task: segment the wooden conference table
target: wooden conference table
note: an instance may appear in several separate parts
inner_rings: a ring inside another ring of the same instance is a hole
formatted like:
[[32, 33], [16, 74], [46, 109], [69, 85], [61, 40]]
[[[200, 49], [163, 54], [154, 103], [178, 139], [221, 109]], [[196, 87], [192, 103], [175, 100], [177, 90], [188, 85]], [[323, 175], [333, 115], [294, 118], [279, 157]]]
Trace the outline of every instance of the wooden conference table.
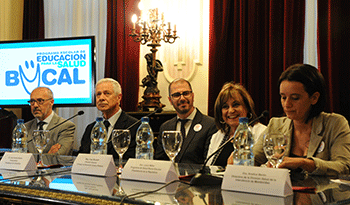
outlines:
[[[340, 184], [331, 182], [329, 177], [316, 177], [292, 176], [292, 183], [294, 187], [312, 187], [316, 189], [315, 191], [294, 191], [294, 195], [287, 197], [275, 197], [263, 195], [245, 193], [226, 191], [221, 190], [220, 186], [203, 186], [199, 187], [191, 186], [185, 183], [175, 182], [156, 192], [148, 193], [128, 197], [123, 199], [124, 195], [130, 195], [142, 191], [151, 191], [162, 187], [164, 184], [142, 182], [138, 181], [122, 180], [116, 176], [112, 177], [100, 177], [76, 174], [72, 174], [70, 170], [75, 158], [70, 156], [43, 155], [44, 164], [59, 165], [63, 166], [58, 168], [54, 166], [48, 169], [41, 169], [29, 172], [5, 170], [0, 170], [0, 204], [120, 204], [121, 200], [125, 204], [346, 204], [350, 203], [350, 186]], [[185, 175], [197, 173], [201, 166], [197, 165], [183, 164], [178, 164], [180, 174]], [[183, 182], [188, 182], [189, 177], [181, 177]]]

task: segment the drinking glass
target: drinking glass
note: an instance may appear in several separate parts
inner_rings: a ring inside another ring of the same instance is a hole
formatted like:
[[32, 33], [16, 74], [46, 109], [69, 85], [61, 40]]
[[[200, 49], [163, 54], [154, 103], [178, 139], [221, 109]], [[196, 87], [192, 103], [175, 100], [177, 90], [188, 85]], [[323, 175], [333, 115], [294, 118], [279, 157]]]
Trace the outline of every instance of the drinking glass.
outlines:
[[178, 153], [180, 152], [182, 144], [183, 141], [181, 132], [179, 131], [164, 131], [162, 134], [162, 142], [164, 150], [167, 155], [172, 162], [174, 163], [174, 160]]
[[48, 143], [50, 138], [48, 136], [49, 131], [47, 130], [34, 130], [33, 133], [33, 141], [35, 146], [39, 153], [39, 159], [38, 166], [45, 166], [42, 159], [42, 153]]
[[288, 138], [284, 135], [280, 133], [268, 133], [264, 135], [263, 148], [264, 151], [269, 163], [275, 168], [278, 168], [279, 164], [282, 162], [288, 147]]
[[117, 171], [118, 175], [119, 174], [122, 172], [123, 168], [122, 163], [123, 155], [127, 150], [130, 144], [131, 139], [131, 135], [129, 130], [114, 129], [112, 133], [112, 143], [115, 150], [118, 153], [119, 157], [119, 165]]

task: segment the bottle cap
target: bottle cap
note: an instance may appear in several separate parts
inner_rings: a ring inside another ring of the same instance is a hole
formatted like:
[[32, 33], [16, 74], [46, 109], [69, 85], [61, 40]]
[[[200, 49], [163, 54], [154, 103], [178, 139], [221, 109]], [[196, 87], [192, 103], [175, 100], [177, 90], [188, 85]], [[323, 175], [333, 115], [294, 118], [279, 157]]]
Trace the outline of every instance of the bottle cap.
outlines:
[[147, 117], [142, 117], [141, 120], [141, 122], [149, 122], [149, 118]]
[[96, 120], [98, 122], [103, 121], [103, 117], [97, 117]]
[[239, 119], [239, 123], [248, 123], [248, 121], [249, 121], [247, 117], [240, 117]]
[[17, 119], [17, 123], [24, 123], [24, 119]]

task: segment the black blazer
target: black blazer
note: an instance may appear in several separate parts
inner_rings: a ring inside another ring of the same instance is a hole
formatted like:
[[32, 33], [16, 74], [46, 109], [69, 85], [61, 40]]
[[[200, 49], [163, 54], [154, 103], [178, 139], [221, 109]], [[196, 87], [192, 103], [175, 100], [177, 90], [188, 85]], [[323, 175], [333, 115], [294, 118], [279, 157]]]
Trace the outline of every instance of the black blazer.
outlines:
[[[90, 153], [91, 141], [91, 137], [90, 137], [92, 129], [96, 122], [93, 122], [87, 126], [85, 130], [81, 141], [81, 145], [78, 153]], [[134, 125], [130, 130], [131, 137], [131, 141], [128, 149], [124, 154], [122, 158], [126, 160], [130, 158], [135, 158], [136, 138], [136, 132], [140, 124], [139, 122], [138, 124]], [[123, 111], [122, 112], [116, 123], [114, 127], [114, 129], [125, 129], [127, 128], [137, 121], [137, 119], [129, 115]], [[111, 140], [107, 145], [107, 154], [112, 154], [114, 159], [119, 159], [118, 155], [114, 149]]]
[[[203, 164], [206, 158], [209, 145], [212, 135], [217, 132], [217, 127], [216, 129], [214, 118], [204, 115], [197, 109], [197, 112], [193, 120], [190, 128], [188, 132], [187, 136], [184, 140], [180, 152], [176, 157], [175, 162], [182, 163], [188, 163]], [[166, 130], [176, 130], [177, 116], [167, 121], [162, 124], [159, 131], [159, 136], [157, 142], [157, 146], [155, 155], [155, 159], [164, 160], [170, 160], [166, 154], [163, 149], [161, 137], [162, 132]], [[201, 127], [201, 129], [197, 128]]]

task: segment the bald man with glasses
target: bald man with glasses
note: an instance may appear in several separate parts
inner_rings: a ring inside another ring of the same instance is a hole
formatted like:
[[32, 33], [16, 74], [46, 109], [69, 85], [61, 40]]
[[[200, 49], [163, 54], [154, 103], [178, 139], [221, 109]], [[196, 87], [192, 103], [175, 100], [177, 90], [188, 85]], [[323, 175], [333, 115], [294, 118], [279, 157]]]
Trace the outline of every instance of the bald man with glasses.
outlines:
[[30, 105], [32, 114], [35, 118], [32, 120], [25, 123], [28, 133], [28, 152], [33, 153], [38, 153], [37, 149], [36, 149], [32, 139], [34, 129], [35, 130], [49, 130], [48, 138], [50, 139], [46, 147], [43, 151], [43, 153], [52, 153], [62, 155], [71, 155], [73, 150], [74, 139], [75, 125], [72, 121], [68, 121], [57, 127], [52, 130], [49, 129], [54, 127], [65, 120], [64, 118], [60, 117], [52, 110], [54, 103], [54, 99], [52, 91], [46, 87], [38, 87], [31, 92], [30, 99], [28, 102]]
[[211, 137], [217, 130], [215, 125], [214, 118], [204, 115], [193, 105], [194, 99], [194, 94], [190, 83], [186, 80], [180, 77], [169, 84], [169, 95], [168, 99], [174, 108], [178, 116], [167, 121], [162, 124], [159, 131], [160, 135], [157, 141], [157, 146], [155, 155], [155, 159], [164, 160], [169, 160], [169, 159], [163, 149], [161, 135], [163, 131], [172, 130], [176, 130], [181, 131], [183, 138], [183, 143], [180, 151], [175, 160], [175, 162], [182, 163], [188, 163], [203, 164], [206, 158], [207, 153]]

